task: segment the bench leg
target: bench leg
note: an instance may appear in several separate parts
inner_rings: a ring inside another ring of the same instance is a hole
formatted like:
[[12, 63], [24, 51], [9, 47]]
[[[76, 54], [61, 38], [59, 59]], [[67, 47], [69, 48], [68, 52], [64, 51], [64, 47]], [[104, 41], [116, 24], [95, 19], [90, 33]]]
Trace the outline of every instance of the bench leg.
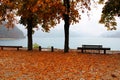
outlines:
[[3, 50], [3, 47], [1, 47], [1, 50]]
[[19, 47], [17, 47], [17, 50], [19, 50]]
[[106, 54], [106, 50], [104, 50], [104, 54]]
[[82, 54], [84, 52], [82, 48], [81, 50]]
[[52, 45], [51, 50], [51, 52], [54, 52], [54, 47]]
[[39, 46], [39, 51], [41, 51], [41, 46]]

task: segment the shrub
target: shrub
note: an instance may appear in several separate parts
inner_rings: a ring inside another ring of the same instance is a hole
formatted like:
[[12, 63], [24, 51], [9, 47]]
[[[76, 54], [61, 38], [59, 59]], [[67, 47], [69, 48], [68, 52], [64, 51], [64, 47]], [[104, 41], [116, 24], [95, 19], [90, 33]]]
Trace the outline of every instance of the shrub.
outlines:
[[39, 48], [39, 44], [35, 43], [33, 44], [33, 48]]

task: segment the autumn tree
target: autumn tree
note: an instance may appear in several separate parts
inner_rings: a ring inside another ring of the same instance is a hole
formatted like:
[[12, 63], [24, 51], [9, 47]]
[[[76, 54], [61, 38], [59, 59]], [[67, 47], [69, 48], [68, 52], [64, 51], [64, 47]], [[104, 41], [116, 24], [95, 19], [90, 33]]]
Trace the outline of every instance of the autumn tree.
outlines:
[[[15, 16], [11, 16], [9, 18], [8, 9], [10, 14], [11, 13], [13, 14], [11, 15], [15, 15], [20, 16], [20, 20], [19, 22], [24, 25], [27, 29], [28, 43], [28, 50], [32, 50], [32, 38], [33, 28], [37, 28], [39, 23], [42, 26], [43, 30], [47, 32], [50, 28], [55, 26], [55, 25], [59, 23], [62, 16], [62, 12], [64, 12], [64, 8], [62, 2], [58, 0], [57, 1], [51, 0], [1, 0], [0, 3], [0, 9], [1, 7], [0, 12], [1, 12], [0, 17], [0, 21], [7, 21], [12, 25], [8, 25], [7, 23], [9, 29], [10, 28], [13, 27], [14, 21]], [[15, 13], [12, 12], [15, 11]]]
[[63, 37], [65, 37], [64, 48], [64, 52], [68, 52], [69, 48], [69, 32], [70, 20], [69, 22], [70, 18], [69, 16], [70, 10], [70, 0], [64, 0], [64, 5], [66, 9], [65, 13], [66, 11], [66, 13], [63, 14], [64, 18], [64, 32], [65, 36]]
[[104, 4], [104, 6], [102, 10], [102, 13], [100, 21], [99, 20], [100, 23], [105, 25], [105, 28], [106, 26], [108, 30], [116, 30], [117, 22], [116, 21], [116, 17], [120, 17], [120, 0], [107, 0], [105, 3], [105, 0], [99, 0], [99, 4], [100, 3]]
[[[87, 14], [90, 9], [91, 11], [90, 5], [91, 7], [91, 0], [71, 0], [73, 1], [67, 0], [63, 0], [65, 8], [65, 12], [63, 14], [63, 18], [65, 23], [64, 26], [64, 31], [65, 37], [64, 50], [65, 54], [67, 52], [69, 52], [69, 30], [70, 24], [73, 24], [79, 22], [79, 19], [81, 19], [81, 11], [83, 14], [86, 10]], [[93, 0], [93, 4], [94, 2], [94, 0]]]
[[19, 22], [24, 25], [27, 29], [28, 39], [28, 50], [32, 50], [32, 36], [33, 28], [37, 28], [39, 23], [40, 26], [42, 26], [43, 30], [47, 32], [48, 30], [49, 32], [50, 28], [55, 26], [55, 25], [60, 23], [61, 19], [64, 20], [65, 23], [64, 27], [65, 35], [65, 45], [64, 52], [68, 52], [69, 50], [69, 26], [72, 24], [79, 22], [79, 21], [81, 18], [81, 13], [84, 13], [86, 11], [88, 12], [90, 10], [91, 0], [58, 0], [0, 0], [0, 22], [3, 21], [7, 21], [8, 25], [9, 24], [11, 25], [6, 26], [10, 28], [12, 26], [13, 28], [14, 24], [13, 26], [15, 20], [15, 16], [19, 16], [20, 17], [20, 21]]

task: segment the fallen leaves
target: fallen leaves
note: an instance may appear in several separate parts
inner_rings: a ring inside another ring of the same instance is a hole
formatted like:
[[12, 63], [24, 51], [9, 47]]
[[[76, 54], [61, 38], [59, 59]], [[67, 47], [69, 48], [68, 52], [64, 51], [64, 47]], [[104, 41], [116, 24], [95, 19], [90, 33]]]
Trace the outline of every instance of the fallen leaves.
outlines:
[[13, 51], [8, 50], [4, 51], [0, 51], [0, 80], [39, 80], [103, 80], [101, 79], [106, 80], [106, 79], [113, 80], [119, 80], [120, 78], [120, 56], [119, 54], [104, 55], [98, 54], [79, 54], [75, 52], [71, 52], [67, 54], [63, 54], [63, 52], [59, 51], [51, 53], [52, 52], [48, 52], [30, 51], [23, 51], [25, 50], [17, 51]]

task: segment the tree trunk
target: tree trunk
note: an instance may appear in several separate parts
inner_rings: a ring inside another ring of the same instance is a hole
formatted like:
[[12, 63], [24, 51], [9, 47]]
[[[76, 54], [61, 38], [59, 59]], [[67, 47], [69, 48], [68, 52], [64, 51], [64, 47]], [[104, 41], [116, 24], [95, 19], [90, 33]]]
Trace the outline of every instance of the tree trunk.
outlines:
[[[70, 6], [70, 1], [68, 0], [64, 0], [64, 6], [66, 7], [66, 11], [64, 15], [63, 13], [64, 19], [64, 23], [65, 21], [64, 28], [65, 39], [64, 46], [64, 50], [65, 54], [67, 52], [69, 52], [69, 28], [70, 24], [69, 21], [70, 17], [69, 19]], [[66, 12], [67, 12], [67, 13], [66, 14]]]
[[33, 50], [33, 46], [32, 35], [32, 27], [33, 27], [32, 23], [32, 19], [28, 20], [27, 32], [28, 42], [28, 51]]
[[67, 52], [69, 52], [69, 15], [65, 14], [64, 17], [64, 23], [65, 21], [64, 28], [65, 39], [64, 46], [64, 50], [65, 54]]

